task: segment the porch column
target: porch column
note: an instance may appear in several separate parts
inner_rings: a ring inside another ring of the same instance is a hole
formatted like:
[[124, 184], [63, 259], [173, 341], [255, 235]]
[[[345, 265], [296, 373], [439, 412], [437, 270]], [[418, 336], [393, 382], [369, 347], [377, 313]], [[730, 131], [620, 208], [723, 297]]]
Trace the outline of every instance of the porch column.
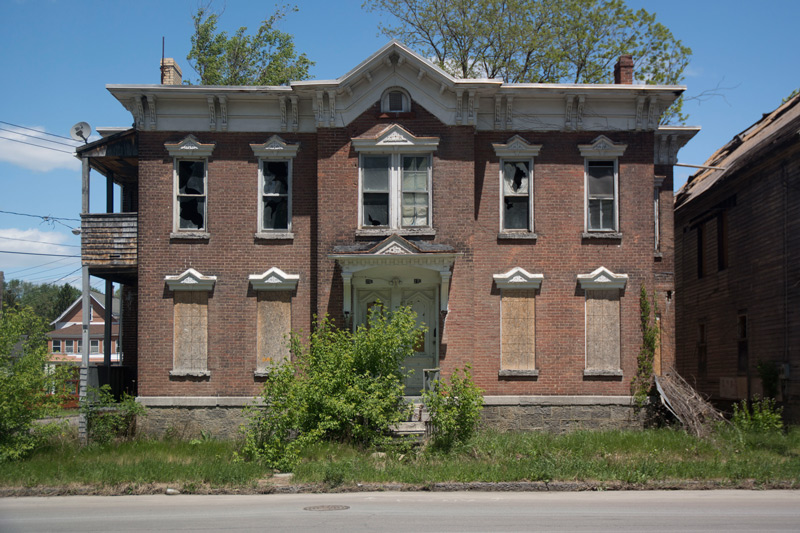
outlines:
[[[83, 263], [82, 268], [82, 341], [79, 394], [80, 402], [85, 401], [87, 393], [90, 341], [89, 332], [91, 299], [90, 294], [90, 284], [89, 267]], [[90, 209], [90, 171], [89, 158], [85, 157], [82, 160], [82, 214], [88, 214]], [[84, 414], [80, 414], [78, 431], [81, 444], [88, 444], [87, 420]]]

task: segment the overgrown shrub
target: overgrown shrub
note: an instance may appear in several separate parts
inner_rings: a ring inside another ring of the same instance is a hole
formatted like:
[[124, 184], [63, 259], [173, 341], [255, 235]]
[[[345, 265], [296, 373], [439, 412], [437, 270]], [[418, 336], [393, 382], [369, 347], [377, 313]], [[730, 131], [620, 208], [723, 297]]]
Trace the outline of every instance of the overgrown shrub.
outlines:
[[0, 320], [0, 461], [15, 460], [25, 456], [48, 436], [59, 430], [56, 424], [35, 424], [35, 420], [55, 414], [66, 393], [67, 367], [49, 367], [46, 336], [47, 326], [44, 320], [34, 314], [29, 307], [15, 308], [6, 308]]
[[389, 313], [378, 304], [370, 310], [367, 325], [358, 327], [355, 332], [338, 328], [327, 318], [318, 322], [307, 343], [302, 342], [298, 335], [292, 335], [293, 360], [277, 364], [272, 368], [260, 396], [262, 405], [248, 408], [245, 412], [248, 421], [244, 428], [245, 439], [243, 454], [278, 469], [290, 469], [297, 462], [299, 451], [307, 445], [322, 440], [328, 440], [373, 446], [387, 439], [390, 427], [407, 417], [403, 394], [402, 362], [413, 353], [413, 346], [419, 335], [414, 313], [406, 307]]
[[86, 397], [81, 402], [80, 408], [81, 414], [86, 417], [88, 438], [91, 443], [105, 444], [120, 439], [131, 439], [135, 434], [137, 417], [145, 415], [146, 411], [145, 407], [135, 401], [135, 397], [124, 392], [119, 402], [114, 398], [109, 385], [104, 385], [98, 389], [94, 388], [89, 389]]
[[743, 400], [738, 404], [734, 404], [732, 420], [734, 427], [742, 431], [759, 433], [780, 431], [783, 429], [782, 412], [782, 407], [777, 407], [774, 399], [768, 398], [759, 399], [757, 398], [748, 404], [747, 400]]
[[468, 363], [460, 376], [460, 369], [455, 369], [450, 379], [450, 384], [441, 379], [434, 381], [431, 389], [423, 393], [423, 401], [430, 415], [430, 420], [433, 430], [431, 444], [434, 449], [449, 451], [455, 444], [466, 442], [476, 431], [479, 423], [483, 404], [482, 390], [475, 385], [470, 372], [471, 368]]
[[640, 324], [642, 335], [642, 344], [637, 359], [637, 369], [636, 374], [632, 380], [631, 387], [635, 403], [640, 407], [644, 406], [651, 392], [653, 383], [655, 353], [658, 345], [658, 328], [656, 322], [658, 310], [654, 294], [652, 307], [645, 287], [643, 283], [640, 288]]

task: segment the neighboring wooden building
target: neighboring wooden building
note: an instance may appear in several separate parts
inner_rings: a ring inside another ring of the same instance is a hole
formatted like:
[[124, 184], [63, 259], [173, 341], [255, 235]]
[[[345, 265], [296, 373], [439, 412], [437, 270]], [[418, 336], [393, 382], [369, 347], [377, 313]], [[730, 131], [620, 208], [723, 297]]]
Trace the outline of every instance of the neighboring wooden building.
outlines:
[[[723, 404], [764, 394], [770, 387], [785, 404], [787, 419], [797, 422], [800, 418], [800, 137], [800, 96], [796, 96], [737, 135], [709, 158], [705, 165], [713, 168], [699, 171], [677, 192], [675, 218], [676, 245], [677, 369], [704, 394]], [[776, 378], [762, 384], [758, 366], [763, 363], [774, 366]]]
[[[281, 87], [216, 87], [172, 85], [109, 85], [109, 90], [134, 116], [133, 130], [103, 130], [104, 138], [77, 150], [84, 161], [83, 260], [91, 274], [123, 284], [122, 308], [125, 362], [136, 366], [139, 401], [151, 407], [147, 422], [156, 430], [178, 422], [211, 423], [221, 410], [246, 404], [259, 391], [272, 363], [289, 356], [284, 340], [291, 330], [309, 332], [314, 316], [330, 315], [340, 324], [355, 328], [375, 302], [411, 306], [429, 330], [407, 366], [417, 371], [406, 382], [408, 395], [419, 395], [427, 371], [439, 368], [444, 376], [470, 362], [477, 384], [486, 391], [486, 421], [502, 428], [568, 428], [636, 424], [629, 391], [641, 342], [638, 296], [640, 284], [657, 293], [662, 331], [661, 368], [673, 365], [672, 166], [679, 150], [699, 129], [659, 126], [659, 116], [685, 89], [677, 86], [632, 85], [632, 60], [620, 60], [616, 85], [506, 84], [499, 80], [460, 80], [452, 77], [394, 40], [338, 80], [294, 82]], [[89, 168], [122, 186], [122, 213], [92, 214], [88, 204]]]

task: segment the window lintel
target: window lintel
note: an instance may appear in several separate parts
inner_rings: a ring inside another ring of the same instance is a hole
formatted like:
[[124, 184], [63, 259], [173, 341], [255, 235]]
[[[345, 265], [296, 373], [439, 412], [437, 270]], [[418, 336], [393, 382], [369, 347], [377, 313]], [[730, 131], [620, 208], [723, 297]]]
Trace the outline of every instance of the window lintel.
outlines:
[[579, 144], [578, 146], [582, 157], [595, 158], [612, 158], [621, 157], [627, 148], [627, 144], [621, 143], [616, 143], [604, 135], [600, 135], [589, 144]]
[[496, 156], [503, 158], [528, 158], [537, 157], [542, 146], [538, 144], [531, 144], [519, 135], [514, 135], [505, 143], [492, 143]]
[[494, 274], [493, 277], [495, 283], [499, 289], [539, 289], [543, 278], [543, 274], [532, 274], [520, 267], [516, 267], [503, 274]]
[[286, 143], [279, 135], [274, 135], [262, 144], [250, 144], [250, 146], [256, 156], [263, 159], [290, 159], [296, 157], [298, 151], [301, 143]]
[[249, 280], [254, 290], [259, 291], [293, 291], [297, 286], [300, 276], [296, 274], [288, 274], [276, 267], [272, 267], [262, 274], [250, 275]]
[[590, 290], [595, 289], [605, 290], [606, 289], [625, 289], [628, 279], [628, 274], [616, 274], [602, 266], [589, 274], [579, 274], [577, 278], [581, 288]]
[[419, 152], [434, 152], [438, 147], [439, 141], [439, 137], [419, 137], [415, 136], [398, 124], [393, 124], [384, 130], [374, 138], [355, 138], [351, 140], [353, 148], [356, 152], [367, 153]]
[[193, 268], [189, 268], [181, 274], [172, 276], [166, 276], [165, 281], [171, 291], [211, 291], [214, 287], [216, 280], [216, 276], [204, 276]]
[[171, 157], [190, 158], [203, 158], [210, 157], [215, 147], [215, 142], [205, 144], [200, 142], [195, 136], [190, 134], [178, 143], [165, 143], [164, 145]]

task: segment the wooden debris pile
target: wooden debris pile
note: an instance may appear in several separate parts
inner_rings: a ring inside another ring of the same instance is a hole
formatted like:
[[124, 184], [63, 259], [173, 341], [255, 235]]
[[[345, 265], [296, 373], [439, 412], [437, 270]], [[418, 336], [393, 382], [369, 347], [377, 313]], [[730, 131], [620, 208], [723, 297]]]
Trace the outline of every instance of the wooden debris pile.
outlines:
[[716, 424], [720, 422], [725, 422], [724, 416], [708, 402], [687, 382], [673, 369], [662, 376], [656, 376], [655, 381], [662, 403], [682, 424], [688, 432], [698, 437], [704, 437], [708, 435]]

